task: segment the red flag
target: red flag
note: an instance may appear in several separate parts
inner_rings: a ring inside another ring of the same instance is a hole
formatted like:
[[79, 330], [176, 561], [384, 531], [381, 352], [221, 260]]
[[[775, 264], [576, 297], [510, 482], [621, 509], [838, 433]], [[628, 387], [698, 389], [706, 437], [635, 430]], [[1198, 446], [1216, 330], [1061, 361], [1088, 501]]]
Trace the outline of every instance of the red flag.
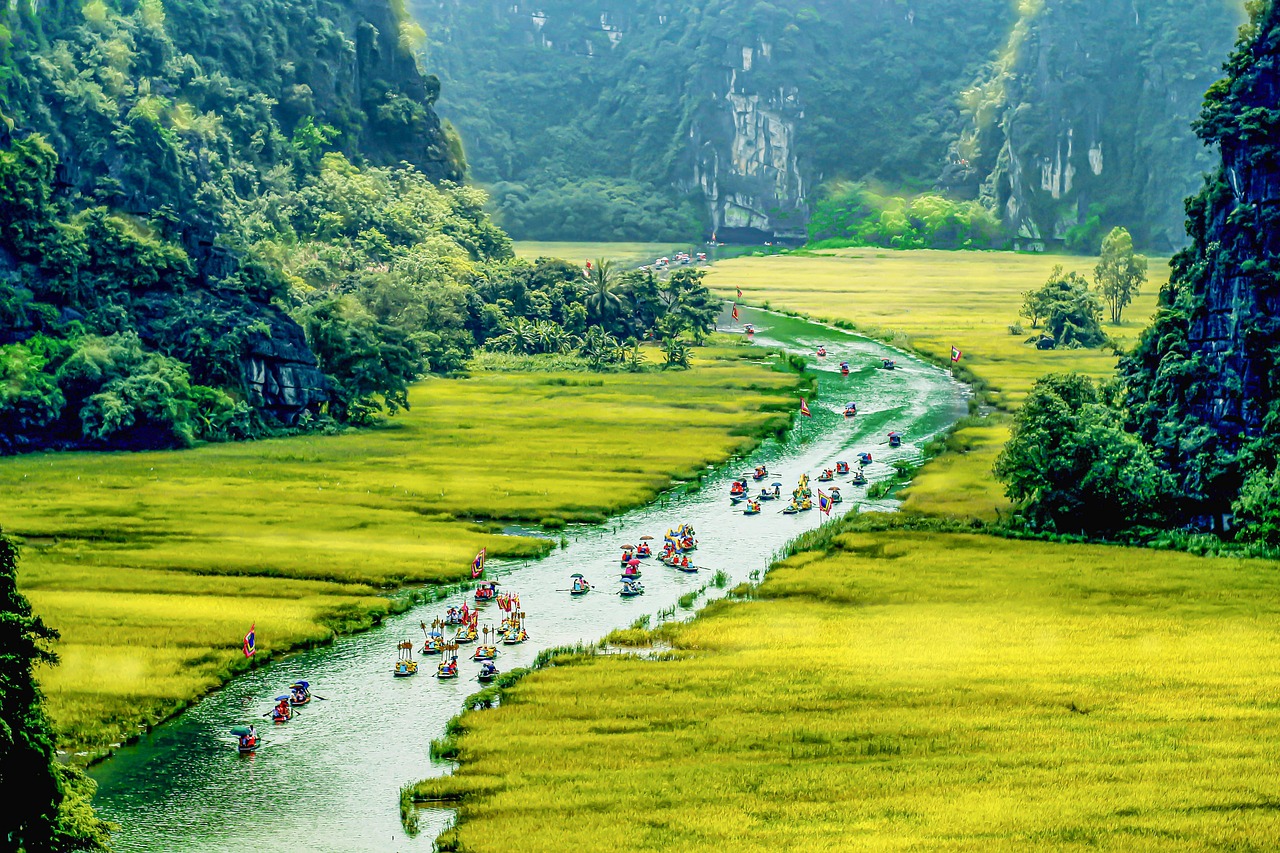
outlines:
[[256, 653], [256, 623], [253, 623], [249, 633], [245, 635], [243, 643], [243, 651], [246, 658], [251, 657]]
[[800, 413], [805, 416], [812, 417], [811, 411], [807, 405], [807, 403], [802, 397], [800, 404]]
[[735, 321], [739, 319], [739, 312], [736, 303], [734, 303], [732, 311], [732, 317]]
[[742, 298], [743, 294], [743, 293], [740, 287], [738, 287], [737, 290], [737, 298]]
[[962, 356], [962, 352], [957, 348], [953, 345], [951, 355], [951, 361], [955, 363], [959, 362]]

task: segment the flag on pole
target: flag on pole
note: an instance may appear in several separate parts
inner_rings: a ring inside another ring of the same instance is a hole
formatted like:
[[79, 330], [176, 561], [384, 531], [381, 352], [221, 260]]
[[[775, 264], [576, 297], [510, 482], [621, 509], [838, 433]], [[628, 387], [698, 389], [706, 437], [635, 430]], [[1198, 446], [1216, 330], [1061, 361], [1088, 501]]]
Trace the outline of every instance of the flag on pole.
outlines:
[[807, 417], [812, 417], [811, 411], [807, 405], [807, 401], [802, 398], [800, 402], [800, 413]]
[[959, 362], [962, 356], [962, 352], [957, 348], [953, 344], [951, 352], [951, 360], [953, 364]]
[[743, 293], [740, 287], [738, 287], [737, 290], [737, 298], [742, 298], [743, 294]]
[[245, 636], [243, 642], [243, 652], [246, 658], [251, 657], [256, 653], [256, 623], [252, 623], [250, 631]]
[[482, 548], [473, 561], [471, 569], [473, 579], [478, 578], [482, 574], [486, 558], [487, 548]]
[[833, 502], [829, 496], [823, 493], [821, 489], [818, 489], [817, 492], [819, 509], [825, 514], [829, 516], [831, 510], [833, 506]]

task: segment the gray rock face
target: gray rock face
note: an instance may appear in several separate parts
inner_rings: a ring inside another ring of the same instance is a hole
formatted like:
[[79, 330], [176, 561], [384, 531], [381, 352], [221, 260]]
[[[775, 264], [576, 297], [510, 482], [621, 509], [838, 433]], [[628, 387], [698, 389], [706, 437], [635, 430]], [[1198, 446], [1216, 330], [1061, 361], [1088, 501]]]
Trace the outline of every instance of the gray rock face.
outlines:
[[256, 405], [268, 411], [281, 422], [292, 425], [306, 410], [316, 413], [329, 398], [329, 381], [319, 369], [315, 358], [307, 345], [302, 329], [291, 319], [281, 314], [273, 317], [272, 335], [255, 335], [247, 341], [245, 356], [242, 361], [242, 379], [244, 386]]

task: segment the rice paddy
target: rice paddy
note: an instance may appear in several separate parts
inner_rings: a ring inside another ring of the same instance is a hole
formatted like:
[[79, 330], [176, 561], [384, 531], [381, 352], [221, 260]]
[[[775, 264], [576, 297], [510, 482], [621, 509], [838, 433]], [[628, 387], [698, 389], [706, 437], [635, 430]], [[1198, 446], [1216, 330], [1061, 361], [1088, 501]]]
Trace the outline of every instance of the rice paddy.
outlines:
[[[903, 511], [994, 522], [1009, 506], [1002, 487], [990, 470], [1008, 437], [1008, 413], [1017, 408], [1040, 377], [1053, 372], [1082, 372], [1100, 380], [1114, 376], [1118, 358], [1112, 350], [1039, 350], [1026, 340], [1037, 332], [1019, 314], [1025, 292], [1042, 286], [1057, 263], [1090, 277], [1098, 259], [1089, 257], [999, 252], [889, 251], [881, 249], [845, 249], [732, 259], [715, 264], [707, 283], [725, 297], [735, 297], [739, 287], [746, 302], [848, 326], [949, 364], [953, 346], [962, 351], [960, 374], [976, 382], [984, 401], [997, 411], [986, 424], [970, 426], [955, 438], [949, 453], [925, 466], [906, 493]], [[1168, 280], [1168, 266], [1164, 259], [1150, 259], [1148, 282], [1119, 326], [1106, 323], [1103, 328], [1121, 349], [1132, 346], [1155, 310], [1159, 290]]]
[[454, 776], [419, 784], [418, 800], [458, 802], [459, 826], [442, 837], [442, 849], [506, 850], [516, 826], [521, 848], [531, 851], [989, 849], [1270, 849], [1280, 835], [1274, 768], [1280, 735], [1274, 721], [1280, 687], [1280, 565], [1136, 549], [1015, 541], [975, 535], [865, 529], [850, 525], [829, 551], [800, 553], [776, 566], [749, 602], [718, 602], [689, 624], [663, 626], [653, 638], [674, 648], [663, 660], [618, 656], [582, 657], [532, 674], [507, 690], [499, 708], [465, 714], [459, 726], [460, 767]]
[[386, 596], [406, 582], [448, 583], [468, 577], [471, 558], [484, 546], [492, 557], [527, 558], [547, 553], [551, 540], [500, 535], [505, 522], [589, 522], [651, 499], [675, 479], [694, 479], [704, 467], [751, 448], [760, 436], [787, 426], [797, 377], [760, 364], [760, 351], [728, 346], [699, 350], [693, 371], [602, 375], [578, 372], [482, 372], [469, 379], [424, 381], [411, 391], [412, 408], [375, 429], [151, 453], [47, 453], [0, 459], [0, 526], [23, 542], [20, 586], [46, 621], [62, 632], [62, 665], [40, 676], [68, 748], [94, 748], [113, 743], [183, 706], [246, 666], [239, 643], [252, 622], [257, 624], [259, 659], [371, 623], [392, 605]]
[[648, 264], [660, 257], [673, 257], [677, 251], [695, 252], [694, 244], [643, 243], [629, 242], [593, 243], [516, 241], [514, 247], [517, 257], [533, 260], [540, 258], [560, 258], [576, 261], [603, 259], [611, 260], [626, 268]]
[[[1028, 321], [1019, 317], [1024, 292], [1042, 286], [1057, 263], [1091, 277], [1097, 258], [1002, 252], [886, 251], [881, 249], [842, 249], [800, 254], [737, 258], [714, 264], [706, 282], [718, 293], [731, 298], [740, 287], [745, 302], [803, 314], [822, 321], [848, 323], [863, 331], [914, 349], [938, 361], [949, 363], [952, 345], [963, 351], [961, 365], [985, 383], [989, 401], [1000, 408], [1015, 409], [1040, 376], [1054, 372], [1077, 371], [1099, 377], [1112, 375], [1117, 360], [1109, 351], [1072, 349], [1042, 351], [1024, 342], [1033, 332]], [[1155, 310], [1159, 288], [1168, 280], [1168, 268], [1163, 259], [1151, 259], [1148, 283], [1119, 326], [1104, 324], [1104, 330], [1123, 346], [1132, 344]], [[1009, 325], [1023, 324], [1023, 334], [1010, 334]]]

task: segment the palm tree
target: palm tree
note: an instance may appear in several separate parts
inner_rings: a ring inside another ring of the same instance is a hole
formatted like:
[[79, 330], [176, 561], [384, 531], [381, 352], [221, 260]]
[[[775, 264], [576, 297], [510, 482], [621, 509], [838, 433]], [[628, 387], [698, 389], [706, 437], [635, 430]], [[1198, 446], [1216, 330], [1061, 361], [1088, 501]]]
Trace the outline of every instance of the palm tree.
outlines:
[[625, 306], [625, 299], [617, 285], [617, 277], [613, 261], [598, 259], [588, 274], [590, 290], [585, 300], [586, 307], [596, 322], [605, 322], [622, 313]]

